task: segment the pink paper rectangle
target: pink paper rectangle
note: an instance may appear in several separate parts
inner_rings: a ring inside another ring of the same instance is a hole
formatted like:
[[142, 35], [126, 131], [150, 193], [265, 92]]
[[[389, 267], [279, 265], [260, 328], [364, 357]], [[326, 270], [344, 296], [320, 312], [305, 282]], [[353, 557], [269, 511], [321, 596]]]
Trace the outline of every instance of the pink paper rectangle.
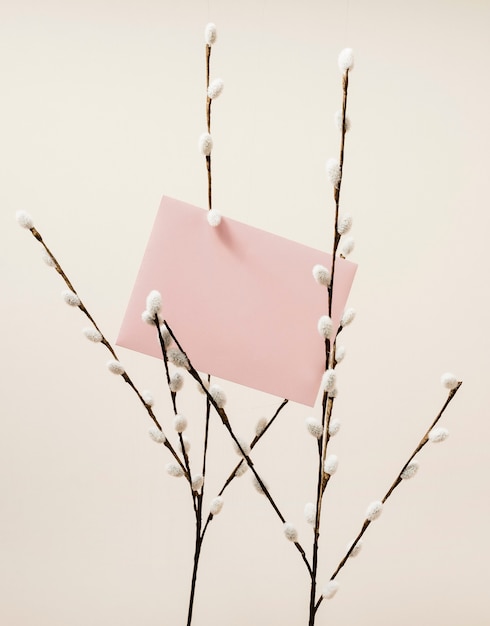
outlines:
[[[314, 406], [325, 365], [324, 343], [317, 330], [318, 318], [328, 312], [328, 292], [312, 278], [312, 267], [318, 263], [330, 268], [331, 255], [225, 217], [216, 229], [208, 225], [205, 210], [167, 197], [163, 197], [117, 341], [118, 345], [161, 358], [161, 353], [155, 329], [140, 321], [148, 293], [156, 288], [163, 296], [163, 314], [197, 370], [309, 406]], [[356, 272], [356, 265], [340, 258], [336, 264], [332, 319], [337, 328]]]

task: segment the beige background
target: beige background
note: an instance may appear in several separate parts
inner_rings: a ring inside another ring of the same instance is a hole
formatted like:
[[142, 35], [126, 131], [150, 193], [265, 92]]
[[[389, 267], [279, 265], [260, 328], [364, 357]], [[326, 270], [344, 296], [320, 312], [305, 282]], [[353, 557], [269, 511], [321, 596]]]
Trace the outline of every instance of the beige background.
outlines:
[[[205, 167], [195, 145], [204, 127], [203, 27], [211, 19], [220, 29], [211, 74], [225, 79], [225, 90], [213, 110], [215, 204], [224, 214], [318, 248], [330, 248], [332, 202], [323, 167], [326, 159], [337, 154], [339, 137], [331, 118], [341, 103], [337, 53], [348, 45], [357, 53], [348, 103], [353, 130], [348, 134], [342, 203], [354, 216], [358, 273], [350, 302], [359, 316], [343, 338], [349, 353], [341, 367], [337, 413], [344, 425], [331, 447], [341, 462], [328, 494], [322, 541], [320, 581], [326, 581], [361, 523], [366, 504], [381, 497], [444, 399], [439, 376], [453, 370], [465, 383], [443, 421], [452, 434], [445, 444], [424, 449], [419, 476], [395, 492], [381, 519], [369, 531], [362, 554], [339, 575], [340, 591], [318, 614], [318, 624], [483, 626], [489, 623], [488, 588], [488, 311], [488, 78], [490, 2], [484, 0], [332, 2], [213, 2], [150, 0], [3, 1], [0, 12], [1, 147], [2, 429], [0, 440], [0, 623], [9, 626], [149, 626], [183, 624], [191, 564], [193, 525], [188, 492], [183, 483], [165, 475], [166, 454], [147, 439], [149, 423], [129, 389], [106, 371], [103, 347], [90, 345], [79, 332], [85, 321], [60, 301], [61, 280], [41, 262], [38, 244], [14, 224], [15, 210], [28, 210], [108, 337], [114, 341], [162, 193], [205, 206]], [[230, 488], [222, 514], [213, 523], [204, 546], [194, 625], [306, 625], [308, 582], [305, 568], [267, 503], [253, 490], [248, 474]], [[310, 409], [292, 404], [253, 456], [287, 518], [297, 524], [302, 542], [309, 546], [312, 532], [303, 520], [303, 506], [314, 494], [315, 445], [303, 426]], [[230, 414], [238, 431], [249, 437], [259, 416], [272, 414], [279, 400], [226, 383]], [[160, 362], [121, 350], [121, 358], [141, 388], [154, 389], [161, 421], [172, 429]], [[219, 425], [213, 421], [208, 497], [212, 497], [236, 457]], [[190, 436], [198, 452], [203, 401], [188, 383], [183, 406], [191, 418]]]

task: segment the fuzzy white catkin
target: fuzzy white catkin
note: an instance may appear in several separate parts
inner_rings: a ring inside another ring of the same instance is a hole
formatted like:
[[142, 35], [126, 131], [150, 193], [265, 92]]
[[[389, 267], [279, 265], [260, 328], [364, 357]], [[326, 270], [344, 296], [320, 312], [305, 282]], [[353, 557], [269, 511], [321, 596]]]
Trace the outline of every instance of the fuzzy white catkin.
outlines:
[[80, 299], [77, 294], [70, 290], [66, 290], [62, 292], [62, 297], [66, 304], [70, 306], [77, 307], [81, 304]]
[[451, 390], [455, 389], [458, 385], [459, 382], [457, 378], [454, 374], [447, 372], [448, 373], [444, 373], [441, 377], [441, 384], [446, 388], [450, 390]]
[[191, 447], [191, 444], [189, 439], [184, 435], [182, 435], [182, 440], [184, 449], [186, 453], [188, 453]]
[[330, 398], [336, 398], [338, 395], [338, 390], [339, 389], [335, 388], [327, 393]]
[[442, 442], [449, 436], [449, 432], [446, 428], [440, 427], [435, 427], [430, 431], [428, 436], [430, 441], [433, 443], [437, 443]]
[[344, 346], [339, 346], [336, 348], [335, 355], [335, 359], [338, 363], [342, 361], [343, 360], [345, 356], [346, 350]]
[[42, 254], [42, 258], [45, 264], [49, 266], [50, 267], [55, 267], [56, 264], [51, 255], [44, 250], [43, 250]]
[[200, 473], [196, 475], [191, 478], [192, 490], [195, 492], [200, 492], [204, 482], [203, 476]]
[[400, 477], [405, 480], [411, 479], [417, 472], [419, 468], [419, 463], [415, 461], [411, 461], [405, 468], [402, 472], [401, 471]]
[[214, 209], [210, 209], [207, 213], [207, 220], [210, 226], [214, 227], [218, 227], [220, 224], [222, 220], [222, 216], [218, 211]]
[[324, 588], [322, 594], [323, 598], [326, 599], [332, 599], [335, 595], [337, 592], [339, 588], [339, 584], [334, 580], [330, 580]]
[[224, 390], [218, 385], [214, 384], [209, 387], [209, 393], [218, 407], [223, 408], [226, 403], [226, 396]]
[[149, 435], [152, 440], [156, 443], [161, 443], [161, 444], [165, 443], [166, 439], [165, 434], [164, 436], [163, 432], [156, 428], [153, 428], [149, 430]]
[[177, 433], [181, 433], [185, 431], [187, 427], [187, 420], [184, 415], [178, 414], [177, 414], [174, 419], [174, 429], [175, 429]]
[[264, 431], [267, 425], [267, 418], [265, 417], [260, 417], [258, 421], [255, 428], [255, 433], [258, 438]]
[[376, 520], [382, 514], [383, 505], [381, 501], [373, 501], [368, 507], [366, 511], [366, 519], [370, 521]]
[[337, 226], [337, 231], [339, 235], [343, 235], [347, 234], [350, 230], [352, 226], [353, 220], [351, 216], [349, 215], [345, 215], [339, 219]]
[[318, 331], [321, 336], [326, 339], [331, 337], [333, 328], [332, 319], [328, 315], [324, 315], [319, 318], [317, 326]]
[[236, 453], [241, 456], [245, 455], [247, 456], [249, 455], [251, 450], [250, 446], [242, 437], [238, 436], [237, 440], [240, 446], [240, 448], [236, 442], [234, 442], [234, 448]]
[[312, 272], [314, 278], [318, 284], [328, 287], [330, 284], [331, 277], [330, 272], [327, 268], [322, 265], [318, 264], [313, 267]]
[[208, 156], [212, 153], [213, 143], [212, 137], [208, 132], [201, 134], [199, 141], [199, 150], [203, 156]]
[[284, 522], [283, 528], [284, 534], [287, 539], [292, 542], [296, 542], [298, 538], [298, 533], [294, 525], [290, 523], [286, 522], [285, 524]]
[[143, 390], [141, 395], [146, 406], [151, 407], [154, 405], [154, 398], [152, 393], [148, 390]]
[[[363, 545], [362, 540], [359, 540], [354, 547], [351, 552], [350, 551], [349, 557], [355, 558], [359, 554], [361, 550]], [[347, 547], [347, 551], [351, 550], [352, 544], [355, 542], [351, 542]]]
[[340, 165], [338, 160], [334, 158], [329, 158], [326, 164], [326, 170], [328, 177], [335, 189], [339, 186], [341, 175]]
[[123, 375], [125, 372], [124, 366], [118, 361], [116, 360], [109, 360], [106, 365], [109, 370], [109, 371], [116, 375]]
[[154, 325], [154, 317], [151, 315], [149, 311], [145, 310], [144, 310], [141, 315], [141, 318], [143, 322], [150, 325]]
[[321, 422], [317, 418], [313, 417], [307, 417], [305, 421], [306, 427], [308, 431], [311, 435], [317, 439], [320, 439], [323, 433], [323, 428]]
[[175, 393], [181, 390], [183, 386], [184, 382], [184, 380], [183, 376], [179, 372], [175, 372], [170, 378], [170, 380], [169, 387], [171, 392]]
[[316, 517], [316, 508], [314, 504], [310, 502], [307, 502], [304, 508], [304, 516], [307, 523], [311, 525], [315, 525]]
[[184, 471], [181, 467], [181, 466], [176, 463], [171, 463], [166, 464], [166, 470], [167, 472], [170, 476], [178, 478], [183, 476], [184, 475]]
[[223, 507], [224, 501], [223, 497], [219, 496], [217, 496], [211, 501], [210, 508], [210, 512], [213, 516], [218, 515], [221, 511]]
[[160, 293], [156, 290], [152, 290], [148, 295], [146, 301], [146, 309], [153, 318], [159, 314], [161, 310], [162, 306], [162, 298]]
[[353, 237], [347, 237], [342, 243], [341, 247], [340, 252], [342, 256], [346, 257], [350, 254], [351, 254], [354, 249], [355, 245], [355, 242]]
[[[334, 120], [335, 124], [339, 131], [342, 131], [343, 115], [341, 110], [337, 110], [334, 116]], [[351, 126], [351, 124], [350, 120], [346, 115], [345, 120], [345, 130], [346, 132], [350, 130]]]
[[[252, 482], [254, 487], [257, 491], [259, 493], [264, 495], [264, 491], [261, 484], [260, 484], [258, 480], [254, 474], [252, 474]], [[262, 483], [267, 489], [267, 484], [262, 479]]]
[[348, 70], [352, 70], [354, 65], [354, 61], [353, 50], [350, 48], [346, 48], [341, 51], [339, 55], [338, 62], [339, 68], [343, 74]]
[[356, 313], [355, 309], [351, 308], [347, 308], [344, 312], [341, 319], [341, 326], [344, 326], [343, 327], [348, 325], [354, 320]]
[[23, 228], [30, 230], [34, 227], [34, 223], [32, 217], [26, 211], [20, 210], [16, 212], [16, 219], [18, 224]]
[[210, 99], [214, 99], [218, 97], [222, 92], [224, 87], [224, 83], [222, 79], [217, 78], [212, 81], [209, 86], [207, 92], [207, 94]]
[[169, 361], [177, 367], [181, 367], [187, 369], [189, 368], [189, 364], [188, 360], [186, 356], [182, 351], [177, 348], [173, 348], [168, 350], [167, 354]]
[[248, 468], [248, 464], [244, 459], [238, 466], [236, 470], [235, 471], [235, 475], [236, 477], [240, 477], [247, 472]]
[[335, 389], [336, 381], [336, 374], [333, 369], [329, 369], [323, 374], [322, 381], [322, 387], [325, 391], [330, 392]]
[[102, 335], [98, 330], [94, 328], [87, 327], [82, 329], [82, 331], [84, 335], [88, 340], [92, 342], [97, 343], [102, 341]]
[[341, 426], [341, 422], [337, 419], [332, 419], [329, 424], [328, 432], [331, 437], [336, 435], [339, 431]]
[[337, 471], [338, 465], [338, 458], [335, 454], [330, 454], [326, 459], [324, 463], [324, 472], [330, 475], [332, 475]]
[[214, 23], [208, 23], [205, 28], [205, 42], [208, 46], [212, 46], [216, 41], [217, 37], [217, 31], [216, 27]]

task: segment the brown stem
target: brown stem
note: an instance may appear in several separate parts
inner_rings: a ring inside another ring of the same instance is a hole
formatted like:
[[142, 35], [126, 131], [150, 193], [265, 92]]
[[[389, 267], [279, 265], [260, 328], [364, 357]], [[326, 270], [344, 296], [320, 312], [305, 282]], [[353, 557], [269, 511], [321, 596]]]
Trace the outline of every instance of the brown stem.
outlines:
[[[383, 505], [391, 495], [395, 489], [403, 480], [400, 476], [414, 458], [429, 441], [429, 434], [441, 418], [449, 404], [452, 400], [462, 384], [461, 380], [455, 388], [450, 391], [446, 400], [441, 409], [428, 429], [402, 468], [384, 496], [382, 500]], [[371, 522], [366, 519], [363, 524], [357, 536], [340, 562], [329, 580], [334, 580], [346, 563], [350, 555], [365, 533]], [[320, 596], [315, 607], [315, 613], [323, 601], [323, 596]]]
[[[212, 179], [211, 158], [211, 154], [206, 156], [207, 181], [208, 185], [208, 210], [212, 210]], [[210, 68], [211, 46], [206, 45], [206, 93], [209, 87], [210, 77]], [[206, 96], [206, 121], [208, 133], [211, 133], [211, 113], [212, 99]]]

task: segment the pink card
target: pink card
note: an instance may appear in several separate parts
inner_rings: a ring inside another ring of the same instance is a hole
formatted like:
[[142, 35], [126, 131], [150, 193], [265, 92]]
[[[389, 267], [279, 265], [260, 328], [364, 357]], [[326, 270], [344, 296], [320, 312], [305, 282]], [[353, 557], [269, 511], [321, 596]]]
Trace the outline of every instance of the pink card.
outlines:
[[[116, 344], [162, 359], [156, 329], [140, 320], [149, 292], [155, 289], [162, 294], [163, 314], [192, 363], [198, 371], [310, 406], [315, 404], [325, 366], [324, 342], [317, 332], [318, 318], [328, 312], [327, 290], [316, 283], [312, 275], [312, 267], [318, 263], [330, 268], [331, 255], [224, 217], [220, 225], [214, 228], [208, 224], [205, 210], [167, 197], [163, 197]], [[337, 328], [344, 309], [357, 266], [341, 258], [336, 265], [332, 319]]]

